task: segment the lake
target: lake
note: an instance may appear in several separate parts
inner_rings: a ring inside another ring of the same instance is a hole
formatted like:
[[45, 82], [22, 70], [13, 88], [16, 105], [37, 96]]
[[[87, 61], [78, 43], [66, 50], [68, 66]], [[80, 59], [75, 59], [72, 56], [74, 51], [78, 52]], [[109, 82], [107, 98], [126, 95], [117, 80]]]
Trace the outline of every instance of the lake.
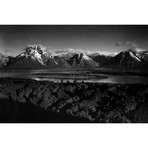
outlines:
[[102, 74], [98, 74], [100, 73], [94, 74], [90, 72], [92, 71], [67, 71], [49, 70], [31, 70], [33, 71], [25, 70], [18, 70], [20, 71], [12, 70], [2, 70], [4, 71], [0, 71], [0, 78], [16, 78], [31, 79], [39, 81], [48, 81], [61, 82], [61, 80], [64, 82], [68, 82], [66, 81], [73, 82], [76, 78], [77, 82], [82, 82], [82, 81], [86, 82], [95, 83], [144, 83], [148, 84], [148, 77], [146, 76], [127, 75], [118, 75]]

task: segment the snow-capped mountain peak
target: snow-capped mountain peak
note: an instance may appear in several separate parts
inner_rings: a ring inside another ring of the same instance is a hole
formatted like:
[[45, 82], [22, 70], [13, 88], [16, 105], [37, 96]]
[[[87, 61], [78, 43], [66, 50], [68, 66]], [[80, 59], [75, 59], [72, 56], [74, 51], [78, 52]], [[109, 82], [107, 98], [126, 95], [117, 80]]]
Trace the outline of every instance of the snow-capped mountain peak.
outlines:
[[68, 62], [72, 67], [78, 67], [76, 66], [81, 67], [98, 67], [99, 64], [95, 62], [89, 57], [83, 53], [79, 53], [81, 54], [76, 54], [71, 58], [70, 59]]
[[133, 49], [129, 49], [125, 51], [123, 51], [121, 52], [114, 57], [110, 58], [106, 63], [107, 66], [111, 65], [109, 66], [125, 67], [135, 68], [146, 67], [144, 66], [148, 63], [147, 62], [148, 57], [143, 52], [134, 50]]
[[40, 44], [36, 45], [28, 45], [26, 49], [25, 50], [26, 55], [27, 54], [31, 54], [29, 55], [34, 54], [40, 53], [38, 54], [43, 55], [49, 54], [48, 53], [48, 52], [46, 48], [47, 47], [45, 47]]
[[27, 45], [27, 48], [25, 49], [23, 53], [22, 53], [18, 56], [16, 57], [19, 58], [26, 57], [27, 58], [31, 58], [32, 60], [36, 60], [43, 65], [45, 65], [44, 60], [45, 62], [45, 58], [48, 57], [46, 56], [51, 57], [51, 54], [47, 51], [46, 47], [45, 47], [40, 44], [36, 45]]
[[64, 59], [59, 57], [60, 58], [55, 58], [55, 56], [47, 51], [46, 47], [43, 46], [39, 44], [37, 45], [28, 45], [24, 50], [22, 53], [15, 57], [8, 63], [7, 68], [22, 69], [45, 69], [52, 68], [69, 67], [69, 65]]
[[129, 49], [125, 51], [122, 53], [126, 53], [130, 55], [128, 56], [132, 58], [137, 62], [142, 62], [141, 59], [141, 52], [140, 54], [139, 50], [133, 49]]

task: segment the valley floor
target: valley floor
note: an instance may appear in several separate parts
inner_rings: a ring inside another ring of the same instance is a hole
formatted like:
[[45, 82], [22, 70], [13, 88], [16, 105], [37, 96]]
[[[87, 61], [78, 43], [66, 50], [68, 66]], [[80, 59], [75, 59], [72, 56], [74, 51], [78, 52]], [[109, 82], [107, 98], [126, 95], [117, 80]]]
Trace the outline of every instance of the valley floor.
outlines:
[[76, 83], [78, 82], [70, 83], [58, 83], [43, 81], [28, 80], [20, 79], [8, 79], [0, 78], [0, 122], [13, 123], [27, 123], [64, 123], [148, 123], [148, 84], [112, 84], [90, 83]]

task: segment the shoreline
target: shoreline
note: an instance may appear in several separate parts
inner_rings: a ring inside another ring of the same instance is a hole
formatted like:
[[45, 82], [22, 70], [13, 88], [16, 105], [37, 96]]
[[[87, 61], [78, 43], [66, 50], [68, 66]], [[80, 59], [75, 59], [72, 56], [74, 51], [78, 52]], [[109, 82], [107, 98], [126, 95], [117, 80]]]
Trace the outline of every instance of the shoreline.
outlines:
[[[71, 81], [68, 80], [70, 79], [67, 79], [63, 81], [63, 79], [58, 80], [60, 81], [47, 80], [43, 79], [45, 80], [39, 79], [42, 77], [36, 78], [23, 78], [7, 77], [0, 77], [0, 82], [3, 81], [11, 80], [16, 81], [25, 81], [40, 82], [54, 83], [56, 84], [65, 83], [65, 84], [69, 83], [72, 84], [76, 82], [76, 83], [80, 83], [93, 84], [97, 84], [112, 85], [127, 85], [125, 84], [130, 85], [148, 85], [148, 84], [147, 82], [143, 83], [139, 82], [141, 83], [134, 83], [130, 82], [132, 83], [128, 82], [124, 83], [120, 82], [114, 82], [110, 83], [106, 82], [93, 82], [85, 80], [80, 80], [74, 79]], [[107, 79], [105, 78], [100, 78], [100, 80], [103, 79]]]

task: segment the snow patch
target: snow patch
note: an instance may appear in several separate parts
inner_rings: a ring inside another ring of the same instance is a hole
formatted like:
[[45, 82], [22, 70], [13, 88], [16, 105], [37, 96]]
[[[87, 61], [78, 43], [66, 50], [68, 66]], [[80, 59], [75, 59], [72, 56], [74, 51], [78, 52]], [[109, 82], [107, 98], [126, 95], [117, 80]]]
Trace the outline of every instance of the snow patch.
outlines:
[[131, 52], [129, 52], [132, 57], [140, 62], [141, 62], [141, 60]]
[[83, 54], [83, 58], [86, 60], [90, 60], [90, 59], [87, 55]]

